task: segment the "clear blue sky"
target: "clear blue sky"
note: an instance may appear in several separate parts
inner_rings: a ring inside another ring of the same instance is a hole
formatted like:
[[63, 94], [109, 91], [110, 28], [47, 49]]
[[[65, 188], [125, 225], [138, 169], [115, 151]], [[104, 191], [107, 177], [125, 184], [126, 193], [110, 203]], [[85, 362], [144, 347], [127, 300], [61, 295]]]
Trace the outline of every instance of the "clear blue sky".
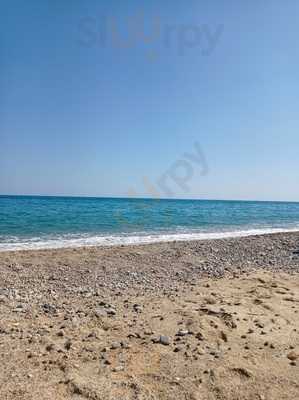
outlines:
[[[215, 198], [299, 200], [299, 23], [299, 2], [295, 0], [242, 1], [236, 0], [192, 1], [153, 1], [48, 0], [14, 1], [2, 0], [0, 22], [0, 194], [101, 195], [124, 196], [133, 188], [138, 196], [152, 196], [143, 183], [144, 176], [156, 186], [156, 181], [175, 167], [185, 152], [194, 153], [194, 142], [200, 143], [208, 168], [208, 173], [201, 177], [202, 165], [192, 164], [192, 171], [176, 170], [175, 174], [188, 175], [187, 190], [173, 180], [169, 184], [175, 197]], [[145, 42], [142, 31], [154, 35]], [[166, 197], [160, 187], [159, 194]]]

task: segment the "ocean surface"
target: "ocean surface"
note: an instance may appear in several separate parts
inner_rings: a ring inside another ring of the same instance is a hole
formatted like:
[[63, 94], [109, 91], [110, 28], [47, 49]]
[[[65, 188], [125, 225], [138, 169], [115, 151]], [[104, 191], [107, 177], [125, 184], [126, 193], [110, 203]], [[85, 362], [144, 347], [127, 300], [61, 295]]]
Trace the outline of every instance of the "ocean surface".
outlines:
[[29, 196], [0, 196], [0, 251], [10, 250], [53, 248], [104, 245], [130, 244], [178, 240], [209, 239], [299, 230], [299, 203], [277, 202], [187, 200], [122, 199], [114, 198], [45, 197]]

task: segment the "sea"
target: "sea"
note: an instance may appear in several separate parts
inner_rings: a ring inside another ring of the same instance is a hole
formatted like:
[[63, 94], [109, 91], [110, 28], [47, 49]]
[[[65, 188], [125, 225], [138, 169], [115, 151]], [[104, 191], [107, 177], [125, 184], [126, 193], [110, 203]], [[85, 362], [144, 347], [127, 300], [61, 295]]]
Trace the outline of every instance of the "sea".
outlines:
[[152, 243], [157, 242], [214, 239], [232, 237], [239, 237], [271, 233], [299, 231], [299, 203], [291, 202], [224, 201], [218, 200], [137, 199], [129, 198], [56, 197], [48, 196], [0, 196], [0, 251], [59, 248], [90, 246], [105, 246]]

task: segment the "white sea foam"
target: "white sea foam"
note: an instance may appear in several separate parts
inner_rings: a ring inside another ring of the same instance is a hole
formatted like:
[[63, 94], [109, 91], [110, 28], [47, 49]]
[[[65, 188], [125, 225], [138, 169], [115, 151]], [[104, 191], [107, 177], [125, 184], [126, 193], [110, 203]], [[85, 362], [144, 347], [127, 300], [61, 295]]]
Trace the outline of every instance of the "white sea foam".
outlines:
[[239, 237], [243, 237], [268, 234], [290, 232], [299, 232], [299, 226], [291, 228], [260, 228], [234, 231], [212, 232], [169, 233], [157, 234], [141, 234], [121, 235], [99, 236], [69, 237], [65, 237], [49, 239], [44, 239], [34, 238], [24, 242], [20, 241], [8, 242], [4, 242], [0, 243], [0, 251], [38, 250], [43, 249], [76, 248], [81, 247], [104, 246], [109, 246], [146, 244], [163, 242], [182, 241], [207, 240]]

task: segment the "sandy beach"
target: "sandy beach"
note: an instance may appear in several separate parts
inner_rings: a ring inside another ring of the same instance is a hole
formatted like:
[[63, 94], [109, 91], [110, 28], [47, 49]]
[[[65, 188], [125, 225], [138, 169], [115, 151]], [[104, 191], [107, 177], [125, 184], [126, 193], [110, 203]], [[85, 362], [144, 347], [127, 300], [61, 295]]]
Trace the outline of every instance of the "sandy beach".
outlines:
[[209, 399], [255, 399], [263, 400], [299, 399], [299, 232], [206, 241], [178, 242], [133, 246], [86, 248], [34, 251], [0, 252], [0, 352], [1, 356], [0, 371], [1, 399], [79, 399], [144, 399]]

